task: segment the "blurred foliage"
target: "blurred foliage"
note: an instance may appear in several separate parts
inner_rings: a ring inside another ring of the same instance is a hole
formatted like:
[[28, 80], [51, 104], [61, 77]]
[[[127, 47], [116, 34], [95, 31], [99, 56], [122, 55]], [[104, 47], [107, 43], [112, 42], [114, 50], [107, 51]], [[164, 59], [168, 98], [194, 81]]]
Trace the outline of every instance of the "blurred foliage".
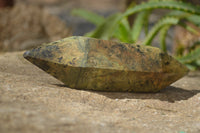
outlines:
[[[138, 41], [142, 31], [145, 31], [145, 37], [141, 44], [148, 45], [152, 45], [152, 41], [159, 32], [160, 40], [160, 46], [163, 51], [167, 53], [166, 44], [166, 38], [169, 30], [171, 26], [177, 25], [181, 26], [190, 32], [194, 33], [199, 32], [185, 23], [188, 22], [195, 24], [196, 26], [200, 26], [200, 7], [189, 3], [177, 1], [167, 0], [150, 0], [150, 1], [138, 5], [132, 4], [127, 8], [125, 12], [121, 13], [117, 13], [107, 17], [107, 18], [85, 10], [77, 9], [73, 10], [71, 14], [79, 16], [89, 21], [97, 26], [95, 30], [91, 32], [86, 34], [86, 36], [91, 37], [109, 40], [110, 39], [116, 39], [123, 42], [130, 43], [134, 43]], [[180, 54], [176, 58], [181, 62], [185, 64], [189, 68], [193, 70], [200, 68], [200, 47], [196, 47], [198, 48], [193, 49], [186, 55]], [[154, 25], [150, 30], [149, 27], [149, 18], [152, 13], [154, 9], [167, 9], [170, 11], [160, 19]], [[137, 15], [132, 26], [129, 22], [128, 17], [133, 14]], [[196, 43], [193, 45], [197, 45], [200, 43]]]

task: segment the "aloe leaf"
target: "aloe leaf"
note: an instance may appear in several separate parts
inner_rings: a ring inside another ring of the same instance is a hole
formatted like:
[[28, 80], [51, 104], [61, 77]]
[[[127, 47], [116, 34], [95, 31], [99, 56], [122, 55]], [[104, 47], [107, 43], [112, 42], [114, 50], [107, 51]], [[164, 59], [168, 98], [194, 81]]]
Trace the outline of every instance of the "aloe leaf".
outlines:
[[197, 69], [197, 67], [193, 64], [185, 64], [185, 66], [189, 69], [193, 71]]
[[91, 36], [95, 33], [92, 31], [91, 32], [85, 33], [84, 36], [89, 37], [93, 37]]
[[184, 56], [176, 58], [182, 63], [189, 63], [195, 60], [199, 60], [200, 58], [200, 47], [197, 48], [191, 52]]
[[161, 8], [166, 9], [171, 9], [172, 11], [172, 9], [186, 12], [194, 14], [199, 14], [200, 16], [200, 8], [197, 6], [192, 5], [188, 3], [186, 3], [175, 1], [149, 1], [151, 2], [144, 3], [134, 7], [134, 8], [129, 9], [122, 15], [124, 16], [128, 16], [134, 13], [141, 11], [155, 9]]
[[105, 22], [98, 26], [91, 36], [91, 37], [103, 39], [107, 40], [111, 38], [112, 37], [115, 30], [119, 23], [119, 20], [121, 20], [121, 14], [120, 13], [112, 15], [105, 20]]
[[123, 25], [126, 29], [127, 31], [131, 31], [129, 30], [131, 29], [128, 21], [128, 18], [124, 18], [123, 20], [122, 18], [121, 24], [123, 24]]
[[105, 18], [99, 15], [89, 11], [81, 9], [75, 9], [71, 11], [73, 12], [72, 13], [73, 15], [81, 17], [90, 22], [96, 25], [99, 25], [105, 21]]
[[190, 32], [194, 34], [199, 35], [199, 31], [195, 29], [187, 24], [183, 23], [180, 23], [180, 27], [181, 26]]
[[181, 18], [185, 18], [192, 15], [192, 14], [185, 12], [177, 10], [173, 10], [166, 15], [169, 16]]
[[186, 19], [191, 22], [198, 26], [199, 28], [200, 26], [200, 15], [192, 15], [186, 18]]
[[165, 17], [162, 19], [154, 25], [154, 26], [150, 31], [148, 35], [146, 37], [143, 43], [143, 44], [148, 45], [150, 45], [152, 41], [155, 36], [163, 26], [170, 25], [174, 25], [178, 24], [179, 20], [178, 18], [170, 17]]
[[200, 59], [197, 59], [196, 62], [197, 65], [200, 66]]
[[145, 35], [147, 35], [149, 31], [149, 17], [152, 11], [153, 10], [148, 10], [145, 17], [144, 16], [144, 20], [145, 20], [143, 25], [144, 25], [143, 29], [144, 28]]
[[171, 26], [172, 25], [165, 25], [160, 31], [160, 43], [161, 49], [165, 52], [167, 52], [166, 43], [166, 38], [168, 30]]
[[[128, 16], [141, 11], [147, 10], [151, 10], [160, 8], [167, 9], [172, 9], [181, 11], [193, 14], [200, 14], [200, 8], [197, 6], [196, 6], [186, 3], [174, 1], [152, 1], [154, 2], [150, 2], [144, 3], [140, 5], [135, 6], [132, 8], [127, 9], [126, 12], [121, 15], [113, 16], [112, 16], [107, 19], [101, 24], [99, 26], [94, 32], [94, 33], [92, 36], [97, 38], [108, 39], [113, 35], [113, 32], [117, 27], [120, 22], [123, 18], [128, 17]], [[103, 29], [104, 28], [106, 29]]]
[[188, 13], [181, 11], [172, 11], [166, 15], [175, 17], [184, 18], [189, 21], [193, 23], [198, 26], [200, 26], [200, 15], [199, 15]]
[[145, 21], [148, 21], [146, 20], [146, 16], [147, 16], [149, 11], [147, 10], [148, 11], [143, 11], [139, 13], [138, 14], [135, 20], [131, 31], [132, 39], [135, 43], [137, 40], [138, 40], [141, 33], [143, 26], [144, 28]]
[[131, 40], [130, 33], [130, 28], [129, 23], [126, 17], [125, 19], [123, 19], [114, 33], [114, 35], [113, 36], [118, 39], [122, 42], [132, 43], [134, 41]]

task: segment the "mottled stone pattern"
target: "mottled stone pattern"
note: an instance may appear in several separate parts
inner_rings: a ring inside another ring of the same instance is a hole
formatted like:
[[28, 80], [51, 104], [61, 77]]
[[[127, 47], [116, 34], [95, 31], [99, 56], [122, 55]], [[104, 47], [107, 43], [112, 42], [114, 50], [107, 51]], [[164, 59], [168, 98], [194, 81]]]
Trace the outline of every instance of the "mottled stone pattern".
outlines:
[[79, 89], [97, 90], [104, 91], [123, 91], [146, 92], [155, 92], [169, 85], [177, 80], [186, 74], [188, 70], [185, 66], [181, 64], [170, 56], [162, 52], [157, 48], [147, 46], [130, 44], [116, 42], [84, 37], [78, 37], [74, 36], [76, 37], [71, 37], [47, 44], [44, 44], [39, 47], [26, 52], [24, 55], [25, 58], [42, 69], [56, 78], [60, 80], [64, 83], [69, 87]]

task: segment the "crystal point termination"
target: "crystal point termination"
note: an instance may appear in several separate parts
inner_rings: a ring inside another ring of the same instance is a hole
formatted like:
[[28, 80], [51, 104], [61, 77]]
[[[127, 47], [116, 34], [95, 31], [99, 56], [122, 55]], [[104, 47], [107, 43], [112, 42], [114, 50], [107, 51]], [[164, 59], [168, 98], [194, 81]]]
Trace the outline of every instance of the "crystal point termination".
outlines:
[[41, 45], [41, 46], [31, 50], [24, 53], [24, 57], [29, 61], [56, 78], [63, 82], [67, 86], [71, 88], [92, 90], [107, 91], [122, 91], [145, 92], [156, 92], [164, 88], [177, 80], [185, 75], [189, 71], [186, 67], [170, 56], [159, 49], [154, 47], [115, 42], [111, 41], [102, 40], [91, 38], [74, 36], [50, 43]]

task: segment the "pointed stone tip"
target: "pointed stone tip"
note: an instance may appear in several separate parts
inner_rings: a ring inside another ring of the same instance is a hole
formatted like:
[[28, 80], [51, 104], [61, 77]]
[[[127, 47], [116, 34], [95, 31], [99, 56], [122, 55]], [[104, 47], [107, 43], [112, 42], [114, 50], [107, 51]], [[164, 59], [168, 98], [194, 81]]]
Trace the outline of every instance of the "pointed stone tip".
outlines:
[[26, 51], [25, 53], [24, 51], [23, 57], [25, 58], [29, 57], [30, 51]]

